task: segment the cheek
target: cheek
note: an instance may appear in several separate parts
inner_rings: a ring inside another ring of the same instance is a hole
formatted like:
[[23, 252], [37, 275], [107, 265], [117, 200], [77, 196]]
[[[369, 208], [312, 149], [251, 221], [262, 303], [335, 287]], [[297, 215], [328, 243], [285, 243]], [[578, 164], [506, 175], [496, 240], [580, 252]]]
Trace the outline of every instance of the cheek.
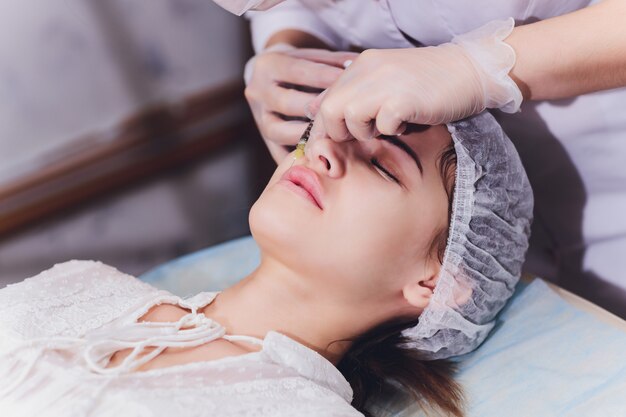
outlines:
[[352, 270], [362, 277], [369, 277], [374, 281], [399, 275], [410, 265], [414, 265], [420, 261], [417, 257], [425, 243], [426, 232], [419, 219], [415, 204], [408, 204], [407, 197], [392, 193], [347, 194], [341, 202], [346, 206], [338, 207], [329, 223], [331, 227], [327, 244], [329, 254], [341, 267]]

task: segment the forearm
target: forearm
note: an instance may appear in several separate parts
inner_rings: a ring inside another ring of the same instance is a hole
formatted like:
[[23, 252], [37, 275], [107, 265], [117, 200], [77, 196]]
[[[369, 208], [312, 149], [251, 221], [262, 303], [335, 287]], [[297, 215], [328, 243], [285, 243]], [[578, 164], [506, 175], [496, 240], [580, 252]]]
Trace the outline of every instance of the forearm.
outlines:
[[626, 0], [605, 0], [599, 4], [565, 15], [526, 25], [516, 27], [505, 41], [516, 51], [517, 61], [510, 74], [521, 90], [526, 100], [557, 99], [571, 97], [595, 91], [626, 86]]
[[277, 43], [286, 43], [298, 48], [308, 48], [333, 49], [321, 40], [309, 33], [293, 29], [284, 29], [274, 34], [269, 38], [264, 47], [265, 48], [269, 47]]
[[299, 0], [286, 0], [268, 10], [264, 11], [249, 11], [245, 15], [251, 22], [251, 31], [255, 52], [258, 53], [271, 44], [278, 42], [290, 43], [299, 48], [319, 48], [335, 50], [344, 50], [347, 46], [347, 42], [329, 26], [313, 11], [304, 6]]

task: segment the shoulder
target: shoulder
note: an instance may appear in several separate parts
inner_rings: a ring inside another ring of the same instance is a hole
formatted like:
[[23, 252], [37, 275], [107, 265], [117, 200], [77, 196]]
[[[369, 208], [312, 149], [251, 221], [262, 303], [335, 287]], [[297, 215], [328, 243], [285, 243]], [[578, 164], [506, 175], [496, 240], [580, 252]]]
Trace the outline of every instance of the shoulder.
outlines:
[[62, 263], [56, 264], [51, 268], [15, 284], [11, 284], [0, 290], [0, 308], [12, 307], [24, 303], [42, 302], [42, 307], [64, 305], [82, 299], [93, 299], [101, 296], [139, 294], [156, 289], [132, 276], [121, 272], [115, 268], [98, 261], [72, 260]]
[[156, 288], [101, 262], [73, 260], [55, 265], [51, 268], [23, 281], [0, 289], [0, 334], [3, 336], [9, 333], [24, 338], [42, 337], [55, 335], [78, 336], [90, 329], [98, 327], [116, 318], [146, 295], [157, 292]]
[[304, 417], [363, 417], [363, 415], [340, 396], [308, 379], [298, 375], [290, 369], [283, 369], [283, 373], [276, 373], [283, 368], [271, 367], [267, 368], [245, 367], [244, 371], [239, 367], [226, 365], [228, 380], [217, 375], [213, 380], [218, 386], [208, 385], [209, 389], [203, 391], [203, 399], [218, 404], [215, 414], [220, 416], [251, 415], [279, 417], [289, 417], [293, 416]]
[[272, 404], [267, 407], [275, 407], [273, 415], [282, 416], [292, 416], [297, 415], [303, 417], [325, 416], [340, 417], [363, 417], [363, 414], [358, 411], [347, 402], [339, 395], [329, 389], [303, 377], [299, 376], [298, 377], [286, 378], [277, 380], [276, 383], [280, 388], [281, 394], [274, 395]]

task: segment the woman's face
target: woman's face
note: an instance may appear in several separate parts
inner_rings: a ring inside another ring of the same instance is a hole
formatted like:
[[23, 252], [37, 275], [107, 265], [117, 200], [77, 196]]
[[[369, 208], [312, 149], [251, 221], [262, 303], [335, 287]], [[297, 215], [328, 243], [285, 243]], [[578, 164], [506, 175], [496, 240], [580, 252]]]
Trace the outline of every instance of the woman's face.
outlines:
[[[448, 199], [439, 166], [440, 154], [453, 143], [445, 126], [419, 127], [398, 137], [376, 138], [366, 142], [356, 140], [337, 142], [327, 138], [309, 139], [305, 156], [295, 161], [291, 154], [281, 162], [261, 195], [251, 209], [249, 219], [251, 231], [263, 254], [277, 260], [286, 267], [315, 281], [312, 285], [340, 300], [352, 303], [396, 301], [408, 284], [432, 289], [440, 264], [430, 249], [435, 235], [448, 227]], [[411, 307], [426, 307], [411, 301]]]

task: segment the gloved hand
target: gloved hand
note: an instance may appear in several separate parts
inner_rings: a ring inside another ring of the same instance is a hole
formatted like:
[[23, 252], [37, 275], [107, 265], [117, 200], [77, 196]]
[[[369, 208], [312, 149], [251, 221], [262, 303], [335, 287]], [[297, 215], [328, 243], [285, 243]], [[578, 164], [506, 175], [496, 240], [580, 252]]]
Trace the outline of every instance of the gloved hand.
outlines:
[[245, 96], [249, 104], [259, 130], [274, 158], [280, 160], [287, 153], [281, 145], [295, 145], [306, 128], [309, 120], [305, 113], [306, 106], [321, 92], [328, 87], [344, 72], [344, 61], [355, 59], [359, 54], [351, 52], [336, 52], [320, 49], [299, 49], [287, 44], [276, 44], [251, 58], [244, 69], [244, 79], [246, 83]]
[[310, 137], [325, 135], [335, 140], [348, 140], [353, 138], [367, 140], [380, 134], [391, 135], [401, 134], [407, 123], [436, 125], [464, 118], [482, 111], [486, 108], [498, 108], [510, 113], [518, 111], [522, 100], [522, 93], [508, 74], [515, 62], [515, 51], [503, 41], [513, 31], [514, 23], [512, 18], [505, 21], [493, 21], [474, 31], [455, 37], [452, 42], [433, 47], [400, 49], [366, 50], [353, 62], [332, 86], [310, 104], [309, 110], [316, 118]]

